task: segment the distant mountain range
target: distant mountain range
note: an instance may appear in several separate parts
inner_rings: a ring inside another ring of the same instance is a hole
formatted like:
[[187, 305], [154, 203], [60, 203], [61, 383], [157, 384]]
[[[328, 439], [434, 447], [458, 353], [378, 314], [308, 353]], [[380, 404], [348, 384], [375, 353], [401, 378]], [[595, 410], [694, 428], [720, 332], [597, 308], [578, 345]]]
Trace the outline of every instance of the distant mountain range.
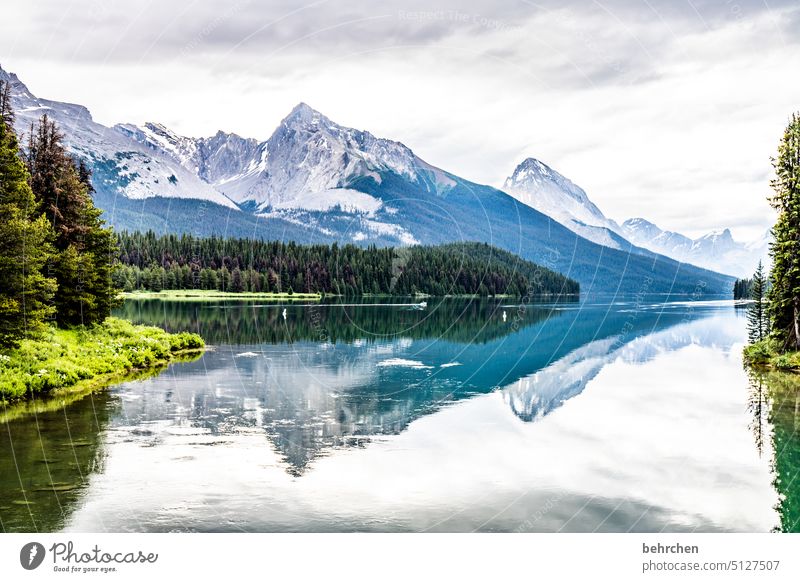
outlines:
[[767, 232], [757, 240], [747, 243], [735, 242], [729, 229], [714, 231], [694, 240], [679, 233], [662, 230], [654, 224], [643, 218], [630, 218], [620, 225], [605, 216], [589, 198], [585, 191], [565, 177], [539, 160], [529, 158], [520, 163], [504, 184], [504, 190], [522, 202], [553, 218], [571, 230], [590, 240], [611, 248], [626, 249], [633, 245], [677, 260], [720, 272], [742, 277], [751, 276], [759, 260], [768, 261], [768, 247], [771, 235]]
[[[95, 200], [109, 222], [119, 229], [264, 238], [307, 242], [399, 245], [470, 241], [488, 242], [580, 281], [582, 293], [693, 293], [701, 285], [705, 293], [731, 293], [733, 278], [673, 260], [627, 240], [613, 221], [607, 221], [582, 190], [540, 162], [526, 159], [506, 184], [510, 193], [469, 181], [425, 162], [400, 142], [378, 138], [365, 131], [342, 127], [303, 103], [294, 108], [265, 142], [222, 132], [208, 138], [182, 137], [160, 124], [102, 126], [94, 121], [86, 107], [38, 98], [15, 76], [0, 69], [0, 78], [11, 83], [17, 130], [24, 133], [45, 112], [58, 123], [73, 154], [84, 159], [94, 171]], [[562, 209], [558, 200], [574, 200]]]
[[637, 245], [678, 260], [721, 272], [728, 273], [741, 277], [751, 277], [759, 260], [767, 264], [769, 260], [769, 245], [772, 236], [768, 230], [759, 239], [745, 243], [734, 240], [729, 229], [714, 231], [696, 239], [691, 239], [679, 233], [662, 230], [654, 224], [642, 218], [631, 218], [622, 223], [622, 229], [627, 239]]

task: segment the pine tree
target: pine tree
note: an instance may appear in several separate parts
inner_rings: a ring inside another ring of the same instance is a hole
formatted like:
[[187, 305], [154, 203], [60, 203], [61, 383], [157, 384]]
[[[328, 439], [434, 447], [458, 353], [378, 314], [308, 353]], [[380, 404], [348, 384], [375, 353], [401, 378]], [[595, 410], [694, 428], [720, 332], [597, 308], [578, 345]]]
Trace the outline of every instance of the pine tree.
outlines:
[[749, 305], [747, 312], [748, 326], [748, 338], [750, 343], [761, 341], [767, 337], [769, 332], [769, 321], [764, 302], [766, 294], [766, 279], [761, 261], [759, 261], [757, 268], [751, 281], [750, 292], [750, 299], [754, 302]]
[[239, 267], [235, 267], [232, 272], [230, 282], [230, 287], [229, 291], [236, 292], [240, 292], [244, 291], [244, 283], [241, 271]]
[[54, 280], [46, 277], [42, 271], [52, 252], [50, 241], [51, 232], [46, 219], [42, 216], [37, 216], [35, 199], [28, 183], [28, 176], [25, 166], [18, 153], [18, 142], [13, 129], [13, 113], [7, 84], [0, 82], [0, 347], [13, 347], [27, 335], [41, 331], [44, 321], [54, 313], [51, 300], [56, 287]]
[[[119, 249], [116, 235], [111, 228], [105, 227], [105, 222], [101, 218], [102, 211], [95, 207], [90, 197], [84, 209], [84, 220], [88, 227], [87, 233], [84, 239], [84, 247], [83, 252], [88, 258], [91, 268], [91, 273], [87, 281], [87, 288], [89, 293], [93, 298], [93, 315], [84, 321], [90, 322], [101, 321], [110, 315], [111, 311], [121, 303], [117, 287], [112, 279], [117, 266]], [[90, 181], [91, 173], [87, 172], [84, 177], [88, 181], [88, 192], [95, 192]]]
[[92, 202], [91, 171], [82, 163], [76, 163], [68, 154], [56, 124], [44, 115], [37, 126], [31, 126], [27, 159], [31, 187], [45, 216], [55, 232], [55, 245], [58, 255], [51, 266], [59, 285], [55, 300], [57, 322], [63, 325], [90, 324], [104, 320], [118, 303], [116, 290], [113, 284], [113, 263], [118, 253], [116, 238], [111, 230], [104, 227], [100, 211]]
[[0, 120], [6, 127], [9, 132], [14, 133], [14, 126], [15, 116], [11, 101], [10, 84], [6, 82], [0, 81]]
[[770, 279], [771, 287], [768, 293], [769, 302], [768, 309], [773, 337], [778, 341], [781, 349], [800, 349], [800, 116], [796, 112], [791, 118], [779, 146], [777, 159], [773, 160], [775, 175], [771, 185], [775, 193], [770, 202], [779, 213], [778, 221], [773, 229], [774, 241], [771, 246], [773, 265]]
[[745, 299], [749, 299], [751, 294], [752, 279], [748, 278], [742, 279], [737, 279], [734, 284], [734, 299], [737, 300]]

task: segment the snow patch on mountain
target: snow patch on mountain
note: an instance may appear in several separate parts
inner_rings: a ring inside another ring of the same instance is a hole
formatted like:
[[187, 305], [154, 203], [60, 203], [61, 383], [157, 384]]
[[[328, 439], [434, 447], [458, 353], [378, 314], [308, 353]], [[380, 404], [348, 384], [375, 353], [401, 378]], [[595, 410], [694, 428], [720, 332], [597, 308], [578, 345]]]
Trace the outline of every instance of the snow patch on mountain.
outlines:
[[339, 188], [301, 194], [290, 201], [285, 200], [272, 207], [277, 209], [292, 208], [321, 211], [336, 209], [348, 213], [362, 213], [373, 214], [382, 207], [382, 202], [378, 199], [363, 192], [345, 188]]
[[197, 154], [197, 145], [194, 140], [179, 136], [161, 124], [147, 123], [142, 128], [129, 124], [117, 124], [114, 129], [155, 151], [164, 153], [170, 156], [176, 161], [184, 165], [191, 161]]
[[362, 226], [369, 232], [373, 234], [395, 237], [403, 244], [410, 245], [420, 244], [420, 241], [416, 239], [413, 235], [400, 226], [395, 224], [369, 219], [362, 220]]

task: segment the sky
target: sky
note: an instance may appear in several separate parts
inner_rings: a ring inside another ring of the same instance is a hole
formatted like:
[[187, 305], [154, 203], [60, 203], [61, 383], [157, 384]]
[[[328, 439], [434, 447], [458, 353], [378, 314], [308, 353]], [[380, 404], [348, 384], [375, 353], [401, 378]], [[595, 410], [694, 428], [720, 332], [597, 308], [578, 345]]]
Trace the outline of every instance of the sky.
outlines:
[[664, 228], [693, 236], [729, 226], [737, 240], [757, 239], [775, 219], [768, 202], [772, 158], [790, 114], [800, 108], [800, 3], [795, 0], [416, 0], [371, 2], [367, 0], [252, 0], [161, 2], [154, 0], [33, 0], [5, 5], [0, 23], [0, 66], [18, 74], [36, 96], [86, 105], [100, 123], [157, 121], [184, 135], [200, 137], [222, 130], [265, 140], [296, 103], [303, 101], [340, 124], [403, 142], [425, 161], [470, 180], [499, 187], [522, 159], [535, 156], [583, 187], [605, 214], [616, 220], [642, 216]]

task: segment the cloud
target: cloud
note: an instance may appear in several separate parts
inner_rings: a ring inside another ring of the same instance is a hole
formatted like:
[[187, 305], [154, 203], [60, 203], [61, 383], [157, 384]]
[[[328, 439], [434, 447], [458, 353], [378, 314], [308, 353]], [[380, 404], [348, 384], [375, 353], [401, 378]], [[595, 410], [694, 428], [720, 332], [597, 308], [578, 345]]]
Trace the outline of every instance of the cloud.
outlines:
[[38, 96], [86, 104], [101, 123], [160, 121], [187, 135], [211, 135], [219, 129], [264, 139], [295, 104], [304, 100], [338, 122], [406, 143], [427, 161], [475, 181], [498, 185], [525, 156], [539, 157], [585, 188], [594, 201], [614, 219], [644, 214], [662, 227], [694, 234], [734, 224], [736, 237], [757, 237], [773, 218], [765, 199], [770, 160], [788, 115], [800, 105], [800, 86], [791, 82], [800, 64], [800, 10], [794, 0], [742, 0], [674, 2], [665, 0], [600, 0], [591, 3], [548, 0], [385, 2], [318, 0], [300, 4], [286, 0], [235, 0], [227, 5], [201, 0], [179, 3], [79, 0], [69, 4], [47, 1], [4, 9], [0, 38], [4, 38], [0, 63], [19, 74]]

